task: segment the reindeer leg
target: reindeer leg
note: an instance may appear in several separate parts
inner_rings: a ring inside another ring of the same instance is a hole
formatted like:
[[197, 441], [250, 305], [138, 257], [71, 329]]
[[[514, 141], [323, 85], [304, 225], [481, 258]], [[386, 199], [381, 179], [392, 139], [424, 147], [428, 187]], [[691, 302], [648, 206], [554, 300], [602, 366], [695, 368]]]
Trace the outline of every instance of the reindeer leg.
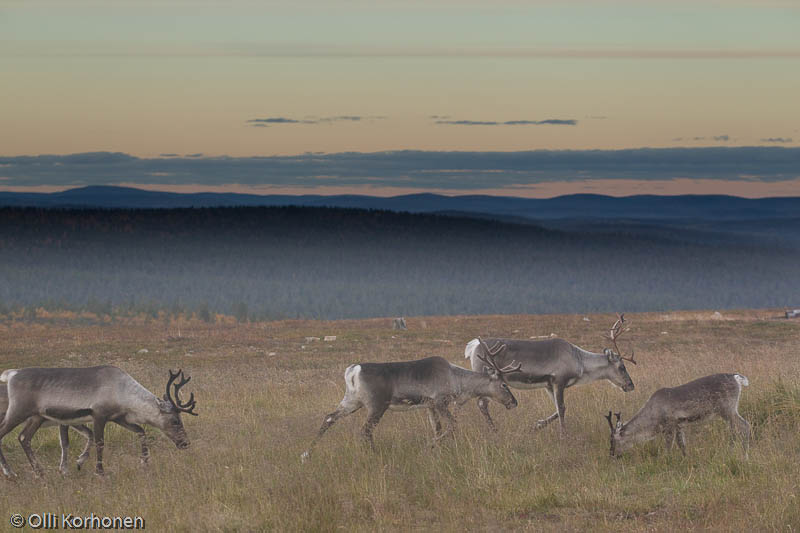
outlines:
[[739, 432], [740, 433], [745, 454], [745, 459], [748, 459], [749, 453], [749, 443], [751, 431], [751, 427], [749, 423], [742, 417], [736, 413], [738, 422]]
[[103, 418], [93, 417], [94, 437], [96, 448], [96, 474], [99, 476], [105, 476], [103, 465], [104, 431], [106, 420]]
[[[29, 417], [18, 412], [11, 412], [10, 406], [0, 424], [0, 444], [2, 443], [2, 439], [12, 430]], [[8, 464], [2, 452], [1, 445], [0, 447], [0, 466], [2, 469], [4, 475], [8, 477], [16, 477], [16, 475]]]
[[301, 455], [301, 461], [305, 462], [308, 458], [312, 449], [327, 430], [339, 419], [348, 416], [362, 408], [364, 405], [357, 401], [349, 400], [347, 397], [341, 401], [337, 410], [325, 416], [323, 423], [316, 436], [312, 441], [309, 446]]
[[456, 419], [450, 411], [448, 407], [447, 403], [443, 403], [436, 406], [438, 413], [448, 419], [448, 428], [439, 435], [434, 441], [437, 442], [449, 434], [450, 435], [455, 435]]
[[367, 422], [364, 426], [364, 429], [360, 431], [364, 438], [372, 449], [372, 451], [375, 451], [375, 441], [372, 440], [372, 432], [381, 420], [381, 418], [389, 407], [389, 403], [368, 406], [369, 411], [367, 414]]
[[558, 418], [558, 410], [551, 415], [544, 419], [538, 420], [536, 424], [535, 429], [540, 429], [545, 427], [550, 423]]
[[35, 477], [41, 477], [44, 473], [42, 468], [36, 459], [30, 443], [31, 439], [36, 432], [45, 420], [44, 418], [37, 416], [29, 418], [23, 430], [19, 434], [18, 439], [33, 469]]
[[749, 441], [751, 429], [749, 423], [744, 418], [740, 416], [738, 412], [733, 412], [728, 418], [728, 420], [732, 434], [738, 437], [741, 441], [744, 451], [745, 459], [748, 459], [749, 455]]
[[685, 458], [686, 455], [686, 444], [685, 435], [682, 427], [677, 425], [676, 431], [677, 441], [682, 453]]
[[552, 384], [547, 384], [546, 389], [556, 407], [556, 412], [544, 419], [538, 420], [534, 429], [538, 430], [545, 427], [557, 418], [559, 414], [558, 412], [557, 403]]
[[676, 433], [676, 428], [672, 426], [666, 426], [663, 431], [663, 433], [667, 450], [673, 450]]
[[114, 422], [126, 429], [127, 429], [139, 435], [141, 442], [141, 454], [140, 459], [142, 465], [147, 464], [149, 457], [149, 450], [147, 444], [147, 439], [144, 428], [139, 425], [130, 423], [120, 420], [114, 420]]
[[564, 436], [566, 432], [565, 421], [564, 421], [566, 409], [564, 402], [564, 390], [565, 388], [562, 384], [556, 383], [555, 386], [554, 394], [556, 402], [557, 412], [560, 424], [560, 436]]
[[440, 418], [434, 407], [428, 408], [428, 413], [429, 421], [433, 430], [434, 434], [434, 443], [442, 430]]
[[67, 464], [68, 460], [69, 440], [68, 425], [59, 424], [59, 436], [61, 452], [61, 457], [59, 467], [60, 474], [66, 475], [68, 472], [68, 468]]
[[478, 407], [480, 411], [484, 416], [490, 428], [493, 432], [497, 432], [496, 426], [494, 424], [489, 412], [489, 402], [488, 398], [482, 397], [478, 399]]
[[72, 426], [76, 431], [80, 433], [86, 438], [86, 442], [84, 448], [81, 453], [78, 457], [76, 463], [77, 469], [80, 470], [82, 466], [89, 458], [91, 445], [93, 440], [93, 431], [87, 426], [82, 424], [80, 425]]

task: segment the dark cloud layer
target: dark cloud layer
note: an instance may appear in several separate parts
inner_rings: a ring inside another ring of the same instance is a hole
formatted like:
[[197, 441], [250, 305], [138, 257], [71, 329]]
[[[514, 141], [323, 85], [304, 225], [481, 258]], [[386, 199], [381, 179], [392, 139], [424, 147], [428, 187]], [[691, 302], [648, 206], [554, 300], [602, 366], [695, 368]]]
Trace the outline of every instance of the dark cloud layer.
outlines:
[[251, 119], [246, 121], [247, 123], [255, 125], [278, 124], [288, 124], [311, 123], [315, 123], [311, 121], [307, 122], [283, 117], [270, 117], [268, 118], [259, 118]]
[[267, 127], [278, 124], [321, 124], [339, 122], [358, 122], [368, 120], [382, 120], [388, 118], [383, 116], [339, 115], [341, 116], [323, 117], [312, 117], [301, 119], [295, 119], [284, 117], [279, 117], [257, 118], [247, 120], [246, 123], [256, 127]]
[[527, 125], [577, 125], [578, 121], [573, 119], [556, 119], [534, 120], [521, 120], [499, 121], [485, 121], [463, 120], [442, 120], [440, 119], [435, 121], [436, 124], [451, 125], [482, 126], [504, 126]]
[[693, 141], [710, 141], [712, 140], [718, 142], [727, 142], [731, 140], [730, 136], [726, 134], [709, 137], [701, 136], [690, 137], [686, 138], [681, 137], [673, 138], [672, 141], [678, 142], [686, 140]]
[[292, 156], [254, 157], [200, 157], [196, 154], [182, 157], [140, 158], [122, 153], [99, 152], [63, 155], [0, 157], [0, 186], [64, 186], [127, 183], [139, 184], [204, 185], [242, 184], [297, 187], [366, 185], [459, 190], [508, 187], [546, 182], [603, 179], [626, 179], [649, 180], [674, 178], [779, 181], [800, 178], [800, 148], [764, 146], [757, 147], [647, 148], [623, 150], [583, 150], [504, 152], [442, 152], [402, 151], [367, 153], [307, 154]]

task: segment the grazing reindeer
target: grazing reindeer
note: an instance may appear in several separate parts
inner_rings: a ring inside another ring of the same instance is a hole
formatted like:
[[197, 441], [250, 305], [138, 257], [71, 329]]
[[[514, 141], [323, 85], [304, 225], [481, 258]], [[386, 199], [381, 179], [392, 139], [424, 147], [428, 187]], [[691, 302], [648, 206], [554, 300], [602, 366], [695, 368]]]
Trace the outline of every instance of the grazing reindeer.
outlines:
[[[507, 347], [505, 353], [499, 356], [499, 365], [513, 359], [521, 364], [520, 372], [509, 376], [506, 381], [510, 387], [521, 389], [545, 388], [555, 403], [556, 411], [548, 417], [537, 422], [535, 429], [541, 428], [558, 418], [562, 435], [565, 430], [564, 419], [565, 413], [564, 394], [565, 388], [602, 379], [606, 379], [626, 392], [634, 390], [634, 386], [623, 361], [629, 361], [636, 364], [632, 353], [630, 357], [622, 356], [616, 342], [619, 336], [629, 328], [623, 329], [625, 323], [624, 314], [620, 314], [606, 337], [613, 342], [614, 350], [605, 349], [603, 353], [590, 352], [559, 338], [539, 340], [488, 339], [488, 341], [504, 343]], [[480, 354], [488, 349], [484, 341], [477, 337], [468, 343], [465, 350], [465, 358], [470, 359], [472, 370], [480, 372], [488, 368], [482, 361]], [[479, 398], [478, 406], [491, 428], [495, 429], [485, 398]]]
[[[64, 425], [59, 425], [60, 435], [61, 458], [59, 469], [62, 474], [68, 473], [68, 453], [69, 443], [68, 426]], [[85, 425], [79, 424], [71, 427], [86, 437], [86, 443], [83, 450], [77, 460], [77, 467], [79, 470], [89, 457], [89, 452], [93, 438], [92, 430]], [[7, 384], [0, 382], [0, 415], [0, 424], [3, 419], [8, 406]], [[29, 418], [25, 427], [19, 435], [19, 439], [20, 443], [30, 439], [29, 433], [35, 422], [35, 418]], [[47, 427], [55, 424], [54, 422], [46, 421], [40, 427]]]
[[746, 458], [749, 442], [750, 424], [738, 414], [738, 406], [742, 388], [749, 385], [748, 378], [739, 374], [713, 374], [673, 388], [663, 388], [656, 391], [639, 411], [626, 423], [622, 424], [620, 413], [616, 413], [616, 426], [612, 423], [610, 410], [606, 417], [611, 429], [611, 441], [610, 454], [615, 457], [626, 451], [636, 443], [648, 441], [660, 434], [664, 435], [670, 449], [676, 437], [681, 450], [685, 456], [685, 438], [683, 428], [688, 423], [705, 421], [716, 415], [727, 421], [733, 434], [738, 436], [742, 441]]
[[[104, 444], [104, 430], [106, 423], [113, 422], [138, 434], [141, 440], [141, 459], [144, 464], [150, 458], [144, 430], [140, 424], [148, 424], [157, 427], [174, 442], [179, 449], [188, 448], [190, 444], [180, 417], [181, 412], [194, 415], [195, 400], [192, 393], [188, 402], [180, 402], [179, 391], [190, 379], [184, 377], [183, 372], [170, 373], [164, 398], [160, 399], [147, 390], [123, 370], [112, 366], [100, 366], [88, 368], [27, 368], [16, 370], [7, 370], [0, 375], [0, 381], [8, 383], [9, 404], [0, 427], [0, 444], [5, 435], [22, 422], [32, 419], [31, 425], [26, 428], [26, 438], [20, 441], [36, 475], [43, 473], [33, 454], [29, 440], [44, 422], [48, 420], [63, 425], [73, 425], [93, 421], [97, 460], [96, 474], [104, 475], [102, 456]], [[0, 448], [0, 466], [6, 476], [14, 476]], [[180, 382], [174, 383], [179, 376]]]
[[[510, 409], [517, 406], [517, 402], [506, 383], [506, 375], [519, 371], [519, 365], [513, 367], [513, 363], [500, 368], [493, 358], [504, 349], [504, 345], [497, 343], [480, 358], [490, 369], [488, 373], [477, 373], [457, 366], [440, 357], [432, 357], [408, 362], [366, 363], [351, 365], [344, 372], [346, 392], [336, 411], [327, 415], [317, 435], [301, 457], [304, 461], [309, 455], [312, 447], [336, 421], [357, 411], [363, 407], [367, 407], [367, 420], [362, 432], [363, 436], [374, 450], [372, 432], [387, 409], [400, 410], [427, 408], [436, 443], [454, 428], [455, 420], [448, 407], [453, 402], [460, 405], [475, 397], [492, 398]], [[442, 433], [440, 419], [441, 415], [449, 421], [448, 429]]]

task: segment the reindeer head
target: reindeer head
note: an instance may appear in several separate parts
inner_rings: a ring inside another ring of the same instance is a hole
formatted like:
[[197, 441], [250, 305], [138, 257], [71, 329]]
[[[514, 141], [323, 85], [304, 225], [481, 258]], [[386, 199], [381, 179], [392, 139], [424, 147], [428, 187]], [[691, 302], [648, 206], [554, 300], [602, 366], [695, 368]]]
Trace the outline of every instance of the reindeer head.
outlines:
[[476, 354], [479, 359], [485, 363], [487, 373], [490, 379], [490, 388], [487, 395], [488, 396], [510, 409], [518, 405], [517, 401], [511, 392], [504, 378], [505, 374], [521, 371], [521, 364], [514, 365], [514, 361], [504, 367], [500, 368], [494, 358], [506, 348], [506, 344], [497, 341], [491, 349], [479, 336], [478, 339], [485, 355], [481, 355], [480, 349]]
[[611, 328], [609, 332], [605, 337], [613, 342], [614, 349], [605, 348], [604, 352], [608, 360], [608, 371], [606, 378], [613, 384], [626, 392], [632, 391], [635, 387], [631, 378], [625, 366], [624, 361], [628, 361], [636, 365], [633, 350], [629, 357], [623, 356], [616, 343], [616, 341], [622, 333], [629, 330], [629, 328], [624, 328], [625, 321], [624, 314], [618, 314], [618, 319]]
[[[169, 369], [169, 378], [166, 388], [166, 392], [163, 398], [157, 400], [160, 414], [157, 425], [175, 444], [180, 449], [185, 449], [189, 447], [190, 443], [181, 420], [181, 413], [185, 413], [197, 416], [194, 411], [195, 403], [194, 397], [192, 392], [188, 401], [184, 403], [180, 401], [179, 391], [183, 386], [189, 382], [191, 378], [186, 378], [181, 370], [174, 373]], [[179, 376], [180, 378], [180, 383], [174, 383]], [[171, 388], [175, 388], [173, 395]]]
[[610, 455], [613, 457], [618, 457], [623, 453], [632, 447], [635, 442], [635, 437], [630, 434], [626, 434], [626, 426], [621, 420], [621, 412], [614, 413], [616, 420], [615, 424], [612, 423], [612, 412], [610, 411], [605, 417], [609, 424], [611, 430], [610, 445]]

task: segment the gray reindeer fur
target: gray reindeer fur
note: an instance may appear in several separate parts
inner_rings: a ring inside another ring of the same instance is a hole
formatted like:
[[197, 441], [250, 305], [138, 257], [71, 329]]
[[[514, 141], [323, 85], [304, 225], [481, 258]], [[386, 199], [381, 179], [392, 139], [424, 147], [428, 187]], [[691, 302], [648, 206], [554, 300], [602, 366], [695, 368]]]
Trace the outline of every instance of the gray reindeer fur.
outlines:
[[662, 434], [670, 448], [676, 438], [681, 450], [685, 456], [685, 445], [684, 426], [690, 423], [700, 423], [715, 417], [719, 417], [728, 422], [732, 433], [741, 440], [746, 457], [749, 443], [750, 424], [738, 414], [738, 406], [742, 388], [749, 385], [748, 379], [740, 374], [713, 374], [676, 387], [660, 389], [654, 392], [642, 408], [627, 422], [623, 424], [618, 413], [616, 425], [612, 424], [610, 411], [607, 417], [611, 430], [611, 456], [617, 456], [631, 448], [635, 444], [650, 440]]
[[[77, 460], [77, 468], [80, 469], [82, 465], [89, 457], [89, 453], [93, 436], [92, 430], [83, 424], [69, 426], [59, 425], [59, 430], [61, 454], [59, 469], [62, 473], [67, 473], [68, 469], [67, 463], [68, 459], [69, 440], [68, 427], [71, 427], [86, 437], [86, 443], [82, 451]], [[1, 424], [8, 406], [8, 401], [7, 384], [0, 382], [0, 422]], [[21, 444], [26, 440], [30, 440], [29, 434], [32, 427], [36, 422], [35, 418], [31, 418], [27, 420], [25, 427], [19, 435], [19, 439]], [[51, 421], [46, 421], [39, 427], [49, 427], [57, 424]]]
[[[507, 376], [507, 382], [510, 387], [520, 389], [546, 388], [556, 407], [556, 411], [548, 417], [537, 422], [536, 429], [541, 428], [558, 418], [561, 432], [565, 430], [564, 420], [566, 409], [564, 402], [564, 392], [566, 388], [605, 379], [626, 392], [634, 390], [634, 386], [620, 354], [608, 349], [601, 353], [590, 352], [560, 338], [541, 340], [523, 340], [486, 338], [488, 344], [499, 342], [506, 345], [507, 349], [497, 356], [497, 363], [501, 365], [513, 360], [521, 364], [521, 371]], [[479, 357], [484, 349], [478, 339], [474, 339], [466, 345], [465, 357], [470, 360], [472, 369], [477, 372], [483, 372], [486, 366]], [[484, 398], [479, 398], [478, 405], [489, 425], [494, 429], [494, 425]]]
[[[113, 422], [138, 434], [141, 440], [142, 462], [146, 462], [149, 456], [143, 424], [153, 425], [161, 430], [181, 449], [188, 448], [189, 442], [180, 417], [181, 412], [193, 414], [195, 402], [193, 396], [184, 404], [179, 399], [179, 389], [189, 381], [181, 371], [170, 375], [164, 398], [158, 398], [121, 369], [111, 366], [98, 366], [87, 368], [30, 368], [5, 370], [0, 377], [0, 382], [7, 383], [8, 407], [0, 427], [0, 440], [19, 424], [29, 421], [25, 429], [26, 437], [21, 443], [35, 474], [40, 475], [42, 471], [30, 447], [30, 438], [47, 421], [63, 425], [76, 425], [92, 421], [96, 448], [96, 474], [104, 474], [103, 464], [104, 430], [106, 423]], [[14, 476], [0, 448], [0, 466], [6, 476]], [[169, 389], [174, 386], [174, 398]], [[180, 376], [180, 383], [173, 383]]]
[[[344, 372], [346, 392], [336, 411], [326, 415], [320, 430], [308, 450], [303, 453], [302, 458], [306, 459], [314, 445], [336, 421], [366, 407], [367, 417], [362, 433], [367, 442], [374, 447], [372, 436], [373, 429], [387, 410], [404, 410], [427, 407], [435, 443], [454, 429], [455, 420], [449, 409], [450, 403], [461, 404], [475, 397], [492, 398], [510, 409], [517, 406], [517, 402], [504, 380], [515, 371], [510, 365], [505, 368], [494, 367], [490, 373], [477, 373], [457, 366], [440, 357], [430, 357], [424, 359], [405, 362], [351, 364]], [[449, 422], [448, 429], [442, 433], [440, 417], [446, 418]], [[495, 346], [497, 351], [502, 351], [502, 347]]]

